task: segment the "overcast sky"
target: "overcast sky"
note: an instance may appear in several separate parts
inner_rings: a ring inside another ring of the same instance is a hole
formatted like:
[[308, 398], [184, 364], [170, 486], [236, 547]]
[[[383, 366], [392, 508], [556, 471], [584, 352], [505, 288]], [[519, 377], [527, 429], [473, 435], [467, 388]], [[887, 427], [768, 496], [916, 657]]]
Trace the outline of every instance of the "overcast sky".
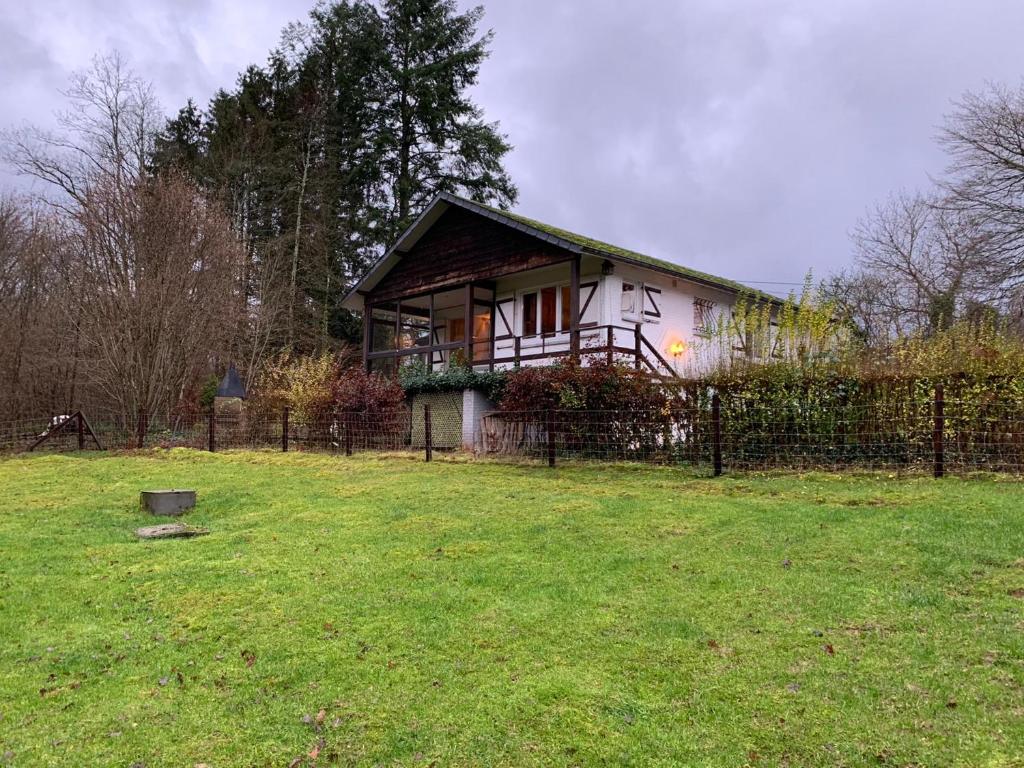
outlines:
[[[499, 120], [516, 148], [506, 163], [520, 188], [519, 212], [613, 243], [743, 281], [799, 282], [809, 268], [819, 277], [849, 262], [848, 230], [869, 205], [896, 189], [924, 188], [945, 162], [932, 140], [953, 99], [990, 81], [1016, 86], [1024, 75], [1024, 3], [1011, 0], [555, 0], [485, 0], [485, 24], [497, 34], [476, 95], [490, 120]], [[0, 0], [0, 122], [48, 122], [61, 103], [59, 92], [70, 71], [85, 66], [94, 53], [120, 49], [139, 73], [153, 82], [166, 112], [174, 112], [190, 95], [203, 104], [218, 86], [229, 87], [246, 63], [262, 63], [286, 22], [304, 17], [313, 3], [303, 0]], [[0, 170], [0, 185], [25, 184]]]

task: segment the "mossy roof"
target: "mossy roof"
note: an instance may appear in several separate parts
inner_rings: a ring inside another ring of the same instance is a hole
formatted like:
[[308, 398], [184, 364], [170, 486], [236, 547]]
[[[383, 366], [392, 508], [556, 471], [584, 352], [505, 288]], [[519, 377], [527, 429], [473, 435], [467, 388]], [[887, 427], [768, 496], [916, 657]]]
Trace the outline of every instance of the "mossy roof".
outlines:
[[641, 266], [646, 266], [687, 279], [744, 294], [766, 301], [779, 302], [780, 298], [730, 279], [707, 273], [620, 247], [582, 235], [506, 210], [449, 195], [463, 203], [485, 209], [501, 217], [505, 217], [525, 226], [575, 245], [586, 252], [616, 260], [631, 262]]

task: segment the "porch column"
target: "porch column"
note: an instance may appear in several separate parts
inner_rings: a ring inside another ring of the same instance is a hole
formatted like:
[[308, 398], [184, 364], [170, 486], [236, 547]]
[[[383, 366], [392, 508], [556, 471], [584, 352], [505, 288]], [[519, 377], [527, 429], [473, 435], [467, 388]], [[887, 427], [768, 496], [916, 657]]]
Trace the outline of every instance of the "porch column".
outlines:
[[370, 368], [368, 356], [370, 344], [372, 337], [371, 333], [372, 325], [372, 311], [368, 299], [364, 295], [363, 304], [363, 333], [362, 356], [362, 362], [364, 369], [369, 372]]
[[427, 372], [432, 374], [434, 359], [434, 321], [435, 298], [432, 291], [429, 296], [428, 321], [427, 358]]
[[570, 297], [570, 352], [573, 359], [578, 361], [580, 353], [580, 331], [579, 327], [580, 313], [580, 256], [576, 255], [570, 263], [570, 287], [569, 291]]
[[464, 354], [466, 362], [472, 368], [472, 356], [473, 348], [472, 344], [473, 330], [473, 311], [474, 307], [473, 298], [473, 282], [468, 282], [465, 287], [464, 312]]

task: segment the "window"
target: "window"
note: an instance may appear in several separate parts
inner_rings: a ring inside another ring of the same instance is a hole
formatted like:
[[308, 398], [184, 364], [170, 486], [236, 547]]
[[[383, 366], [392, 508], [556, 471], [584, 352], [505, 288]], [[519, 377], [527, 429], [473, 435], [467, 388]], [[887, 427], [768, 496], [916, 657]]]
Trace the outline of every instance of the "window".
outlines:
[[622, 282], [621, 307], [622, 314], [635, 314], [636, 310], [636, 287], [634, 283]]
[[567, 332], [571, 326], [570, 287], [566, 285], [545, 287], [536, 292], [522, 294], [522, 335], [527, 336], [538, 334], [553, 334], [560, 331]]
[[541, 325], [540, 332], [544, 334], [554, 333], [556, 331], [557, 305], [557, 292], [555, 287], [549, 287], [541, 290]]
[[695, 332], [703, 334], [708, 334], [712, 332], [714, 327], [714, 318], [713, 311], [715, 305], [713, 301], [707, 299], [696, 297], [693, 302], [694, 312], [693, 323]]
[[522, 331], [523, 335], [530, 335], [536, 333], [537, 321], [537, 293], [523, 294], [523, 314]]

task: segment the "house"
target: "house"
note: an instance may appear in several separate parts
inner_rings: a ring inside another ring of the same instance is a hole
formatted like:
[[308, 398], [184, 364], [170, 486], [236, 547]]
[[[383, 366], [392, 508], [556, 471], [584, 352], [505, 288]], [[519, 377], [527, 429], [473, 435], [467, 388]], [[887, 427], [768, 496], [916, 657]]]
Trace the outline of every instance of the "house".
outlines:
[[595, 355], [626, 363], [657, 376], [672, 377], [699, 367], [701, 356], [721, 354], [721, 346], [708, 340], [712, 328], [731, 312], [741, 295], [775, 303], [779, 300], [735, 282], [627, 250], [446, 193], [440, 193], [343, 300], [344, 307], [364, 314], [363, 361], [369, 370], [393, 373], [403, 363], [417, 359], [436, 371], [458, 362], [480, 370], [506, 369], [522, 365], [548, 364], [571, 355], [585, 361]]

